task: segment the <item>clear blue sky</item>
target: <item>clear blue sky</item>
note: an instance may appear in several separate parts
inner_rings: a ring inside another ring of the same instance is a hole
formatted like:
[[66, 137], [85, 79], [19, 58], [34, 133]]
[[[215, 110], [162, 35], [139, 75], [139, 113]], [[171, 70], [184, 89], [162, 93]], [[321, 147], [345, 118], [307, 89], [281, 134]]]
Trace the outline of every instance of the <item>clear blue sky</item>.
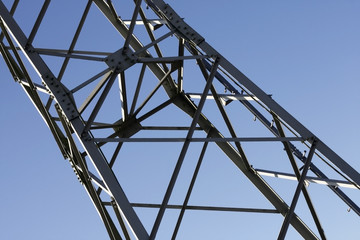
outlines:
[[[267, 93], [272, 94], [273, 98], [357, 170], [360, 171], [359, 147], [360, 123], [360, 27], [360, 2], [355, 0], [283, 1], [237, 0], [219, 1], [169, 0], [168, 3], [198, 32], [217, 50]], [[0, 239], [107, 239], [107, 234], [102, 223], [84, 189], [78, 182], [68, 162], [63, 159], [50, 132], [20, 86], [13, 81], [2, 59], [0, 59], [0, 106], [1, 114], [0, 123], [2, 136], [0, 140], [2, 154], [0, 163], [2, 190], [0, 205]], [[311, 184], [309, 190], [315, 197], [315, 207], [319, 209], [319, 214], [329, 239], [359, 239], [360, 218], [353, 211], [347, 212], [347, 206], [328, 189]], [[250, 221], [254, 216], [246, 214], [238, 216], [231, 213], [222, 214], [217, 219], [207, 218], [212, 227], [204, 227], [202, 235], [188, 236], [183, 235], [184, 239], [240, 239], [238, 235], [215, 234], [215, 230], [223, 224], [230, 229], [241, 228], [244, 217]], [[244, 230], [245, 239], [266, 239], [270, 237], [259, 232], [256, 227], [249, 229], [252, 234]], [[56, 11], [52, 10], [52, 14], [62, 14], [66, 11], [75, 11], [71, 5], [76, 1], [53, 1], [56, 6], [61, 2], [64, 7]], [[245, 203], [238, 207], [247, 207], [250, 202], [258, 200], [245, 196], [229, 194], [235, 198], [244, 199]], [[360, 192], [351, 189], [348, 194], [354, 197], [354, 201], [360, 204]], [[208, 178], [206, 183], [215, 185], [214, 190], [222, 191], [215, 178]], [[72, 25], [66, 17], [62, 17], [63, 22], [59, 22], [58, 27]], [[31, 19], [31, 13], [17, 12], [17, 18], [27, 17]], [[296, 233], [290, 232], [288, 239], [300, 239]], [[50, 47], [52, 43], [44, 43], [38, 47]], [[234, 201], [224, 198], [224, 202], [232, 205]], [[30, 6], [23, 6], [20, 11], [26, 10]], [[216, 176], [220, 178], [223, 172], [219, 171]], [[65, 36], [58, 36], [54, 39], [60, 40]], [[29, 5], [28, 0], [21, 4]], [[87, 1], [80, 1], [82, 6]], [[54, 42], [55, 49], [59, 42]], [[98, 10], [93, 6], [92, 11]], [[6, 0], [6, 4], [12, 1]]]

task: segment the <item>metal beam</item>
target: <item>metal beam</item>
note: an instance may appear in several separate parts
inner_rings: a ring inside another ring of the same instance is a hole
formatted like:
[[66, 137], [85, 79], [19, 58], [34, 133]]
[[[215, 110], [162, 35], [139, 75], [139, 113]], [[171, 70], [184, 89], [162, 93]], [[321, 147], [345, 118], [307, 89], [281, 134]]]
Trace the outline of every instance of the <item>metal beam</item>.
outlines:
[[173, 234], [171, 239], [173, 240], [176, 239], [177, 234], [179, 229], [189, 201], [193, 188], [199, 172], [208, 144], [208, 142], [205, 142], [203, 145], [199, 158], [192, 177], [190, 184], [183, 203], [177, 222], [174, 229]]
[[[348, 182], [348, 181], [343, 180], [316, 178], [318, 177], [311, 177], [307, 176], [305, 180], [306, 182], [313, 183], [330, 186], [357, 189], [360, 187]], [[266, 176], [273, 177], [290, 180], [294, 180], [296, 181], [298, 180], [296, 175], [292, 174], [274, 171], [265, 170], [261, 169], [255, 169], [259, 175], [260, 174], [262, 176]]]
[[306, 159], [297, 187], [289, 210], [286, 214], [286, 215], [278, 237], [278, 240], [283, 240], [285, 237], [291, 220], [294, 214], [295, 207], [296, 207], [299, 196], [302, 189], [303, 188], [305, 179], [310, 166], [311, 161], [315, 151], [317, 142], [315, 138], [307, 158]]
[[[242, 160], [235, 149], [227, 142], [218, 142], [216, 143], [235, 164], [264, 195], [278, 210], [280, 212], [286, 212], [288, 208], [287, 204], [283, 201], [267, 183], [258, 175], [251, 172], [246, 169], [242, 162]], [[122, 22], [112, 16], [106, 3], [102, 0], [94, 0], [94, 2], [114, 26], [123, 36], [127, 36], [127, 28]], [[188, 115], [192, 116], [196, 110], [196, 107], [189, 98], [181, 94], [174, 99], [174, 103]], [[294, 217], [291, 222], [295, 228], [304, 238], [311, 239], [317, 239], [316, 235], [297, 217]], [[173, 98], [177, 93], [176, 87], [171, 81], [167, 81], [163, 86], [170, 98]], [[200, 116], [198, 123], [206, 133], [207, 132], [214, 127], [208, 119], [203, 116]], [[165, 73], [157, 64], [149, 63], [148, 66], [158, 79], [162, 79]], [[141, 44], [135, 37], [131, 40], [130, 44], [135, 50], [143, 48]], [[156, 6], [155, 12], [158, 13], [159, 5], [166, 5], [162, 2], [158, 3], [155, 6], [151, 1], [147, 1], [150, 7]], [[215, 138], [221, 138], [223, 137], [215, 128], [210, 137]]]
[[148, 239], [148, 235], [144, 227], [131, 206], [125, 194], [117, 180], [114, 174], [109, 167], [106, 159], [93, 141], [89, 141], [90, 137], [89, 133], [83, 131], [85, 126], [76, 109], [70, 96], [70, 92], [56, 79], [54, 75], [37, 52], [33, 51], [33, 47], [27, 44], [29, 41], [8, 11], [4, 4], [0, 0], [0, 15], [7, 28], [17, 42], [22, 51], [27, 57], [34, 67], [46, 86], [53, 95], [59, 104], [63, 113], [71, 124], [74, 131], [91, 160], [94, 166], [103, 180], [106, 186], [116, 201], [121, 211], [133, 232], [136, 237], [140, 239]]
[[217, 71], [219, 59], [216, 58], [213, 66], [203, 91], [203, 97], [201, 98], [196, 111], [193, 116], [193, 119], [191, 123], [190, 128], [186, 137], [187, 141], [185, 141], [181, 150], [177, 163], [175, 167], [163, 200], [161, 208], [160, 208], [153, 227], [150, 236], [150, 240], [155, 239], [156, 235], [164, 214], [167, 205], [174, 187], [187, 151], [190, 144], [190, 140], [193, 135], [204, 105], [206, 100], [206, 96], [208, 93], [211, 87], [214, 78], [216, 70]]
[[238, 138], [214, 137], [212, 138], [193, 138], [189, 139], [185, 138], [94, 138], [93, 140], [96, 142], [183, 142], [187, 141], [194, 142], [273, 142], [296, 141], [304, 141], [300, 138], [294, 137], [242, 137]]

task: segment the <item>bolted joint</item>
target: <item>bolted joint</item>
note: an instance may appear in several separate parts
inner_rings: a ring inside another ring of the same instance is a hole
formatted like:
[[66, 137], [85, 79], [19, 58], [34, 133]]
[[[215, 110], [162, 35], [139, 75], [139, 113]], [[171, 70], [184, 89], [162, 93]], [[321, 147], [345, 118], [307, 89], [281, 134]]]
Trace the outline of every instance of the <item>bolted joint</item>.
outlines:
[[112, 54], [111, 54], [105, 59], [105, 63], [107, 64], [112, 71], [121, 72], [129, 68], [135, 64], [136, 64], [137, 60], [137, 56], [135, 56], [134, 52], [129, 48], [122, 48], [117, 51]]
[[79, 116], [79, 114], [74, 103], [74, 100], [72, 95], [68, 89], [59, 81], [54, 77], [52, 73], [47, 73], [42, 76], [42, 85], [46, 88], [50, 95], [57, 103], [66, 117], [67, 117], [67, 119], [71, 120]]

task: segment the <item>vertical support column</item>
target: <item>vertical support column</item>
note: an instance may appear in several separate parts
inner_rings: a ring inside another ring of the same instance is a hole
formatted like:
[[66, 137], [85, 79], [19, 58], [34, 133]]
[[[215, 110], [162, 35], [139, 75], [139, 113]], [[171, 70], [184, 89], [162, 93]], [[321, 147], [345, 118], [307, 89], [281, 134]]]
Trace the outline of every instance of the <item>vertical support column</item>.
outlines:
[[[178, 92], [182, 92], [183, 90], [183, 61], [180, 62], [180, 67], [178, 69]], [[179, 41], [179, 45], [178, 52], [180, 57], [183, 56], [184, 56], [184, 39], [180, 38]]]
[[121, 106], [121, 110], [123, 121], [124, 122], [127, 120], [128, 116], [128, 109], [127, 104], [128, 106], [127, 99], [126, 89], [125, 78], [125, 74], [126, 73], [122, 72], [118, 74], [119, 82], [119, 88], [120, 94]]

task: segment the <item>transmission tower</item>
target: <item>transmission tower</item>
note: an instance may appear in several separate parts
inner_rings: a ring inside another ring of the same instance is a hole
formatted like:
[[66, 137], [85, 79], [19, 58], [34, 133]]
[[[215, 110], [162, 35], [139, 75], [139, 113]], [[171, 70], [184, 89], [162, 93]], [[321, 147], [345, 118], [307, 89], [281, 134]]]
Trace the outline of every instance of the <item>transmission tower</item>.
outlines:
[[[128, 1], [90, 0], [75, 4], [66, 12], [55, 14], [49, 12], [53, 5], [66, 3], [46, 1], [34, 4], [26, 11], [37, 14], [31, 21], [15, 13], [26, 1], [13, 1], [0, 1], [0, 52], [13, 78], [23, 89], [52, 133], [63, 157], [67, 160], [93, 203], [111, 239], [201, 239], [205, 231], [218, 230], [220, 236], [231, 236], [235, 239], [248, 238], [260, 232], [271, 239], [278, 238], [326, 239], [327, 228], [323, 227], [321, 215], [315, 210], [328, 199], [312, 201], [309, 188], [317, 184], [325, 185], [315, 189], [330, 192], [349, 207], [353, 214], [360, 215], [360, 208], [344, 189], [360, 190], [360, 174], [283, 108], [218, 52], [171, 7], [161, 0]], [[237, 206], [230, 206], [222, 200], [238, 196]], [[231, 227], [221, 219], [236, 219], [236, 224]], [[60, 27], [64, 18], [73, 26]], [[340, 221], [333, 216], [333, 221]]]

